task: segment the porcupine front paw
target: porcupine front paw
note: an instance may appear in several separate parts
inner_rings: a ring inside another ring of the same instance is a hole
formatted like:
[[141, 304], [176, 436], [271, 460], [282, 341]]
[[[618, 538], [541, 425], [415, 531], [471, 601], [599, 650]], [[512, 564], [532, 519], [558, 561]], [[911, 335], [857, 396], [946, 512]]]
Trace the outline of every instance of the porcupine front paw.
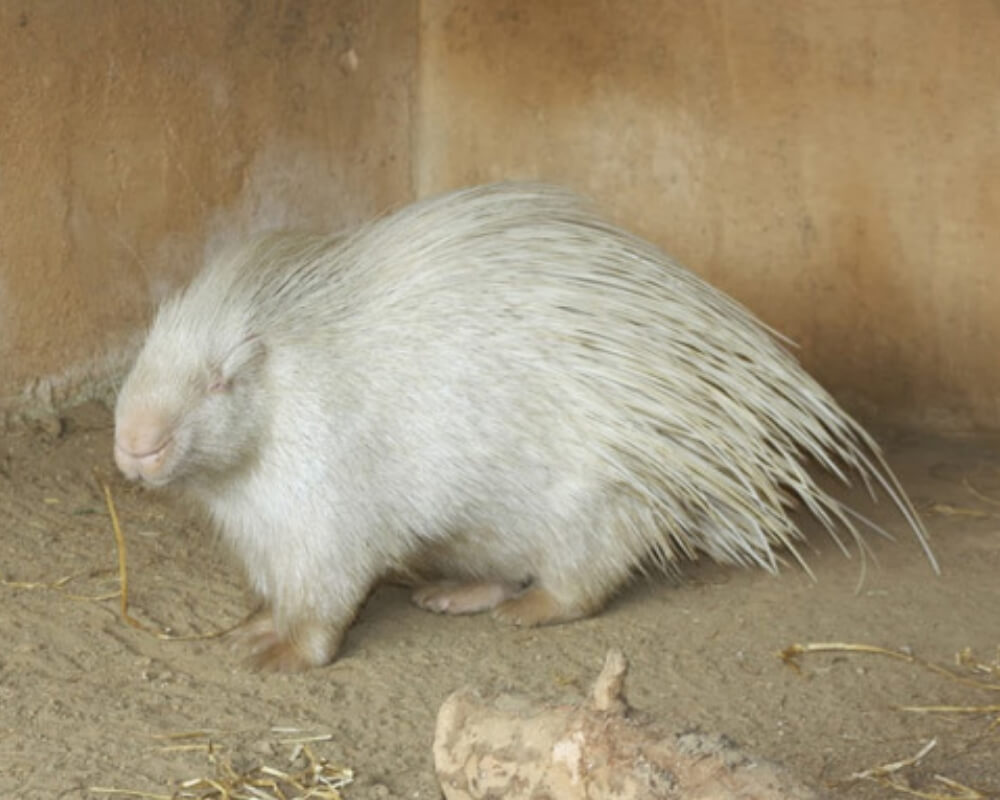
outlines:
[[314, 621], [302, 621], [291, 626], [286, 630], [279, 630], [271, 611], [261, 611], [233, 633], [234, 645], [245, 652], [247, 661], [253, 668], [263, 671], [290, 673], [303, 671], [326, 664], [333, 660], [342, 637], [333, 627]]

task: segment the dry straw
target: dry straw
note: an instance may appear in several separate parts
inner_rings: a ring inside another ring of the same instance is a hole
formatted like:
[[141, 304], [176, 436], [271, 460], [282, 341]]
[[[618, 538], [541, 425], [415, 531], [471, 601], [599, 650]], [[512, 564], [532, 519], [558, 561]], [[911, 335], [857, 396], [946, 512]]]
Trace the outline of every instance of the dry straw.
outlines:
[[156, 630], [144, 624], [131, 615], [128, 610], [128, 580], [126, 544], [111, 491], [110, 486], [95, 472], [96, 478], [102, 489], [111, 521], [117, 550], [120, 591], [120, 617], [129, 625], [152, 635], [161, 640], [189, 641], [219, 638], [230, 633], [241, 625], [242, 621], [228, 628], [217, 631], [201, 634], [175, 635], [163, 630]]
[[[309, 746], [309, 742], [326, 741], [333, 737], [328, 734], [302, 737], [293, 747], [288, 760], [288, 767], [283, 769], [267, 765], [259, 764], [246, 769], [237, 769], [228, 754], [209, 738], [209, 732], [195, 731], [161, 737], [170, 740], [206, 739], [192, 743], [163, 746], [164, 751], [204, 750], [214, 774], [179, 781], [176, 789], [169, 794], [96, 786], [88, 788], [90, 793], [110, 797], [125, 797], [149, 800], [342, 800], [341, 789], [353, 782], [353, 770], [331, 764], [327, 759], [318, 757]], [[291, 740], [283, 740], [278, 744], [287, 743]]]
[[[915, 766], [937, 746], [937, 739], [931, 739], [913, 756], [863, 770], [850, 775], [849, 781], [871, 781], [896, 792], [926, 800], [988, 800], [996, 795], [981, 791], [939, 774], [934, 774], [933, 779], [940, 789], [923, 790], [913, 788], [902, 774], [904, 770]], [[967, 687], [990, 691], [1000, 691], [1000, 680], [985, 681], [974, 678], [948, 667], [919, 658], [911, 653], [867, 644], [832, 642], [791, 644], [777, 654], [787, 665], [801, 673], [797, 659], [805, 655], [823, 653], [843, 653], [877, 655], [917, 666]], [[889, 706], [895, 710], [918, 713], [973, 714], [1000, 714], [1000, 703], [976, 706], [961, 706], [955, 705]], [[996, 663], [988, 665], [976, 662], [970, 649], [966, 648], [955, 656], [959, 667], [996, 678], [1000, 677], [1000, 652]], [[991, 729], [1000, 722], [999, 718], [992, 723]]]

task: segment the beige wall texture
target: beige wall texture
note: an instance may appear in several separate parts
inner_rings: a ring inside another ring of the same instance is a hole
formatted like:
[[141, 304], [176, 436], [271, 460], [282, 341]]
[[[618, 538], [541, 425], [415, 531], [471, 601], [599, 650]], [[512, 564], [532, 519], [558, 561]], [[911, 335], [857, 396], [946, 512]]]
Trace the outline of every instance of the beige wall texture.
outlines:
[[594, 196], [618, 221], [652, 239], [798, 342], [800, 358], [837, 396], [867, 419], [942, 427], [1000, 427], [1000, 205], [1000, 3], [978, 0], [638, 0], [623, 3], [594, 0], [437, 0], [422, 4], [418, 191], [422, 193], [489, 178], [537, 176], [568, 183]]
[[800, 357], [823, 382], [865, 419], [939, 427], [1000, 428], [1000, 375], [992, 349], [1000, 324], [1000, 4], [987, 0], [540, 0], [275, 0], [156, 3], [104, 0], [0, 1], [0, 409], [55, 407], [92, 392], [120, 369], [157, 300], [188, 277], [215, 243], [253, 229], [288, 223], [337, 227], [430, 192], [485, 180], [526, 176], [565, 182], [595, 197], [619, 222], [647, 236], [800, 343]]
[[157, 301], [193, 274], [210, 248], [250, 230], [289, 224], [335, 227], [356, 222], [411, 197], [410, 133], [417, 46], [417, 3], [398, 0], [272, 0], [201, 2], [119, 2], [115, 0], [0, 0], [0, 417], [24, 410], [42, 412], [104, 390], [121, 368]]

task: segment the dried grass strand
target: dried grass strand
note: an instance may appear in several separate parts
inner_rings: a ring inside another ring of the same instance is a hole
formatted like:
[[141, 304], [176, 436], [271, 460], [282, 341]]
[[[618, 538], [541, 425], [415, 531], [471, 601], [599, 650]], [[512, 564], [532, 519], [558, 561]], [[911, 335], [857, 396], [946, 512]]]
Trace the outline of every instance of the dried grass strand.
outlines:
[[906, 784], [892, 778], [884, 777], [877, 777], [868, 779], [888, 789], [924, 800], [990, 800], [993, 795], [985, 794], [971, 787], [940, 775], [933, 775], [934, 779], [952, 790], [948, 793], [942, 793], [935, 791], [926, 791], [912, 788]]
[[103, 602], [118, 596], [118, 592], [109, 593], [101, 595], [85, 595], [67, 591], [65, 587], [71, 582], [85, 578], [93, 578], [114, 571], [102, 568], [64, 576], [52, 581], [25, 581], [11, 580], [0, 578], [0, 585], [17, 590], [50, 590], [59, 591], [69, 598], [77, 600], [93, 602]]
[[120, 615], [125, 622], [135, 628], [148, 632], [152, 632], [128, 612], [128, 579], [126, 549], [126, 545], [109, 485], [99, 475], [97, 479], [102, 489], [111, 520], [117, 551], [118, 562], [120, 605]]
[[995, 705], [966, 706], [958, 705], [928, 705], [922, 706], [916, 705], [894, 706], [889, 707], [895, 710], [918, 713], [942, 713], [967, 714], [1000, 713], [1000, 704]]
[[156, 629], [143, 623], [131, 615], [128, 610], [128, 579], [126, 543], [109, 484], [100, 477], [95, 471], [95, 476], [103, 492], [111, 521], [117, 550], [119, 580], [120, 616], [128, 625], [165, 641], [196, 641], [220, 638], [236, 630], [244, 623], [245, 619], [223, 629], [201, 634], [173, 634], [161, 629]]
[[778, 653], [778, 657], [795, 670], [801, 671], [796, 659], [803, 655], [819, 653], [852, 652], [884, 656], [915, 665], [934, 673], [948, 678], [962, 685], [990, 691], [1000, 691], [1000, 683], [986, 682], [955, 673], [953, 670], [904, 652], [867, 644], [832, 642], [818, 642], [820, 643], [793, 644]]
[[972, 486], [967, 477], [963, 477], [962, 482], [963, 486], [974, 496], [978, 499], [995, 506], [1000, 506], [1000, 500], [985, 494]]
[[908, 767], [915, 765], [932, 750], [937, 746], [937, 739], [931, 739], [914, 755], [910, 757], [855, 773], [850, 776], [852, 780], [869, 779], [879, 777], [886, 777]]
[[925, 800], [986, 800], [989, 796], [973, 788], [937, 773], [932, 778], [952, 791], [946, 794], [933, 791], [927, 791], [916, 789], [901, 781], [897, 776], [902, 770], [917, 765], [937, 744], [937, 739], [931, 739], [913, 756], [858, 772], [851, 775], [849, 780], [856, 781], [865, 780], [874, 782], [888, 789]]

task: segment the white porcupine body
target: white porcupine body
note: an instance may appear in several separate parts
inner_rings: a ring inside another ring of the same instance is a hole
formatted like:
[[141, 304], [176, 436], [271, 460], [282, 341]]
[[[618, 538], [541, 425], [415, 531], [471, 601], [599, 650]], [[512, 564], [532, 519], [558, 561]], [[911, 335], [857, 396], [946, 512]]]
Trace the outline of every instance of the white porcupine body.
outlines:
[[[419, 563], [453, 577], [537, 584], [556, 600], [562, 619], [593, 612], [637, 568], [702, 553], [724, 562], [776, 567], [776, 548], [793, 548], [797, 532], [786, 512], [795, 497], [831, 529], [853, 530], [851, 512], [819, 489], [803, 465], [809, 456], [838, 474], [858, 473], [887, 489], [923, 543], [924, 529], [869, 438], [742, 307], [674, 263], [655, 247], [608, 224], [567, 191], [535, 184], [501, 184], [460, 191], [415, 204], [342, 238], [281, 234], [256, 240], [208, 266], [185, 293], [162, 309], [118, 401], [116, 438], [126, 468], [154, 483], [181, 483], [202, 497], [245, 564], [252, 584], [273, 608], [276, 636], [293, 638], [308, 663], [327, 661], [347, 623], [378, 576]], [[333, 635], [296, 632], [305, 620], [319, 620]], [[158, 449], [153, 467], [135, 466], [133, 455]]]

